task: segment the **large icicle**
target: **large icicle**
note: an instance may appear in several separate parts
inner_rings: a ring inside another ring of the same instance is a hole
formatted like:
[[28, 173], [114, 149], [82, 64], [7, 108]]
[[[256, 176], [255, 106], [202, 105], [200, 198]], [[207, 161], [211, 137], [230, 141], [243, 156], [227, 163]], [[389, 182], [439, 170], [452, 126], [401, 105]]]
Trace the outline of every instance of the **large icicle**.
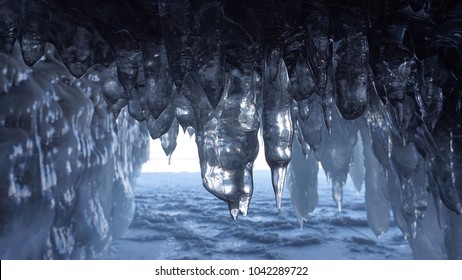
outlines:
[[260, 120], [257, 112], [254, 93], [252, 87], [252, 75], [246, 75], [236, 70], [230, 72], [229, 82], [226, 87], [222, 98], [214, 110], [203, 90], [192, 75], [187, 75], [184, 81], [186, 97], [192, 104], [196, 118], [196, 142], [199, 154], [203, 184], [207, 191], [211, 193], [228, 204], [230, 214], [233, 219], [237, 219], [238, 213], [246, 216], [253, 191], [252, 170], [253, 163], [258, 153], [258, 140], [257, 136]]
[[333, 22], [332, 31], [334, 38], [334, 70], [336, 89], [336, 101], [337, 107], [344, 118], [350, 120], [355, 119], [362, 115], [366, 108], [367, 100], [368, 67], [369, 48], [366, 35], [368, 19], [364, 11], [356, 7], [351, 7], [349, 4], [346, 10], [343, 6], [341, 9], [333, 9]]
[[178, 90], [181, 90], [184, 78], [186, 74], [192, 71], [194, 67], [193, 63], [194, 59], [191, 46], [191, 38], [193, 37], [194, 17], [189, 1], [185, 0], [158, 0], [158, 5], [161, 27], [166, 50], [169, 67], [172, 75], [172, 78]]
[[276, 205], [279, 210], [282, 206], [281, 202], [285, 179], [287, 166], [291, 159], [292, 154], [291, 149], [294, 131], [292, 121], [291, 110], [293, 95], [288, 89], [289, 81], [286, 67], [279, 50], [274, 49], [267, 56], [265, 62], [264, 87], [263, 98], [263, 114], [262, 118], [263, 124], [263, 135], [266, 161], [271, 169], [272, 177], [272, 182], [276, 200]]
[[383, 166], [379, 162], [373, 153], [372, 142], [369, 132], [368, 127], [362, 124], [360, 128], [362, 142], [364, 149], [365, 182], [365, 200], [368, 224], [377, 237], [379, 236], [387, 231], [390, 225], [390, 205], [388, 201], [388, 193], [386, 172]]

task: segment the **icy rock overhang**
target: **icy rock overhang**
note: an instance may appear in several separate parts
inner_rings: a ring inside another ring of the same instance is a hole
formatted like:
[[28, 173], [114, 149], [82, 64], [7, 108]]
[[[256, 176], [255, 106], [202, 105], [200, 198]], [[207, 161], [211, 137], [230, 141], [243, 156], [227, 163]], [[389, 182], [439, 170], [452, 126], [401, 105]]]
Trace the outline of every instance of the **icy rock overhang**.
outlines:
[[[92, 119], [89, 101], [78, 101], [91, 83], [93, 95], [87, 97], [102, 113], [104, 122], [113, 120], [107, 110], [120, 117], [128, 113], [148, 129], [152, 138], [160, 138], [167, 155], [174, 151], [179, 126], [194, 131], [199, 153], [203, 185], [211, 193], [227, 203], [232, 218], [247, 214], [253, 191], [252, 167], [258, 152], [258, 132], [262, 131], [266, 158], [271, 169], [277, 207], [281, 208], [281, 198], [285, 182], [290, 184], [293, 204], [301, 225], [317, 204], [317, 174], [319, 161], [332, 183], [332, 196], [340, 211], [342, 206], [342, 190], [349, 173], [358, 189], [364, 184], [369, 225], [378, 236], [389, 228], [391, 208], [395, 221], [405, 236], [422, 243], [433, 243], [434, 235], [444, 235], [435, 243], [444, 243], [442, 251], [452, 258], [461, 258], [462, 200], [462, 141], [461, 115], [462, 99], [462, 5], [457, 1], [331, 1], [157, 0], [117, 1], [5, 0], [0, 2], [0, 50], [2, 54], [1, 98], [2, 154], [11, 167], [22, 157], [38, 155], [37, 164], [25, 165], [2, 172], [2, 198], [6, 211], [2, 216], [6, 224], [15, 223], [12, 217], [21, 211], [22, 200], [32, 199], [27, 182], [18, 183], [11, 176], [16, 169], [24, 173], [17, 178], [42, 178], [36, 183], [43, 197], [47, 197], [46, 190], [57, 184], [53, 169], [66, 171], [64, 163], [50, 167], [54, 146], [75, 146], [77, 152], [89, 157], [82, 136], [98, 130], [102, 123]], [[26, 97], [16, 94], [28, 81], [37, 79], [67, 92], [69, 87], [82, 87], [80, 95], [62, 97], [45, 85], [33, 85], [41, 89]], [[46, 140], [52, 133], [68, 129], [77, 136], [55, 143]], [[42, 112], [50, 100], [64, 107], [47, 119]], [[128, 143], [127, 134], [119, 129], [118, 136], [107, 142]], [[73, 120], [75, 127], [59, 126], [57, 119]], [[444, 228], [433, 235], [421, 233], [426, 228]], [[36, 176], [26, 172], [30, 166], [41, 166]], [[50, 199], [49, 205], [37, 202], [48, 211], [57, 205]], [[106, 124], [105, 129], [116, 133], [114, 127]], [[42, 144], [50, 146], [51, 151], [41, 149]], [[99, 196], [90, 191], [88, 199]], [[124, 161], [138, 158], [130, 154]], [[9, 192], [14, 181], [16, 192]], [[104, 211], [92, 207], [90, 212]]]

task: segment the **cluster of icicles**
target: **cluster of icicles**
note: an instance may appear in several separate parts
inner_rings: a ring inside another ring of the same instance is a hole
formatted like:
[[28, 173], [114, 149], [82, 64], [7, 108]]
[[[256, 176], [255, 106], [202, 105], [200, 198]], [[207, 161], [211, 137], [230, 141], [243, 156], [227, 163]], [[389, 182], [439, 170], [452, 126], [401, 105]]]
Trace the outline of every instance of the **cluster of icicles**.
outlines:
[[[153, 139], [160, 138], [166, 154], [171, 155], [175, 148], [179, 126], [194, 133], [199, 153], [203, 185], [211, 193], [228, 204], [232, 218], [247, 214], [253, 191], [252, 168], [258, 153], [258, 132], [262, 131], [266, 159], [271, 171], [277, 207], [280, 208], [287, 170], [293, 156], [304, 165], [291, 167], [293, 177], [302, 173], [310, 179], [303, 182], [294, 178], [289, 180], [298, 202], [293, 203], [301, 223], [316, 206], [318, 161], [332, 183], [332, 196], [340, 211], [342, 206], [342, 191], [349, 173], [358, 189], [365, 185], [368, 222], [378, 236], [389, 228], [391, 208], [395, 220], [405, 236], [414, 236], [432, 198], [438, 210], [444, 206], [458, 214], [462, 214], [460, 122], [452, 120], [460, 117], [460, 107], [454, 116], [442, 117], [444, 98], [442, 72], [450, 77], [450, 70], [442, 68], [438, 55], [419, 59], [395, 37], [371, 66], [369, 24], [363, 10], [355, 7], [338, 8], [333, 12], [316, 0], [307, 12], [302, 25], [291, 24], [272, 1], [251, 1], [252, 13], [243, 9], [240, 18], [234, 13], [227, 14], [223, 1], [206, 1], [198, 8], [193, 9], [187, 0], [153, 1], [158, 10], [158, 18], [153, 20], [163, 37], [136, 38], [127, 30], [119, 30], [114, 35], [114, 46], [109, 46], [98, 33], [79, 26], [62, 35], [67, 37], [66, 43], [56, 39], [54, 43], [69, 71], [76, 76], [81, 76], [94, 64], [104, 62], [98, 69], [101, 74], [103, 96], [116, 116], [126, 105], [131, 116], [141, 122], [145, 122]], [[31, 66], [43, 56], [49, 17], [45, 0], [30, 0], [26, 20], [20, 24], [13, 7], [20, 1], [5, 1], [10, 8], [2, 8], [2, 50], [8, 53], [18, 38], [24, 61]], [[115, 59], [111, 64], [105, 55], [111, 50]], [[334, 21], [327, 11], [337, 13]], [[455, 100], [460, 103], [460, 88]]]

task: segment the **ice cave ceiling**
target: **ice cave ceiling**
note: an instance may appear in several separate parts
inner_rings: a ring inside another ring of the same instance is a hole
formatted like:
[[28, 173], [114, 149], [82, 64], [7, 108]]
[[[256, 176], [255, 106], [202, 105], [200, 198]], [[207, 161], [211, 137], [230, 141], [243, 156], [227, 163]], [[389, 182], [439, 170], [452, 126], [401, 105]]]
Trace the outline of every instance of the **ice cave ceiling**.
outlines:
[[[342, 206], [342, 189], [349, 173], [358, 189], [364, 182], [369, 226], [378, 235], [386, 231], [390, 222], [390, 209], [396, 223], [415, 251], [430, 245], [444, 247], [442, 258], [462, 258], [462, 2], [453, 0], [342, 1], [338, 0], [189, 0], [0, 0], [0, 154], [2, 161], [0, 172], [0, 258], [103, 258], [109, 243], [127, 227], [133, 214], [132, 184], [147, 156], [148, 136], [161, 139], [165, 152], [170, 155], [175, 148], [179, 126], [194, 132], [199, 154], [203, 187], [228, 204], [232, 218], [247, 214], [253, 191], [252, 166], [258, 152], [258, 134], [262, 132], [265, 156], [271, 171], [277, 207], [281, 207], [281, 195], [286, 181], [297, 194], [292, 201], [300, 223], [317, 205], [317, 162], [321, 163], [332, 184], [332, 196], [340, 211]], [[422, 223], [430, 203], [439, 219]], [[293, 156], [292, 143], [301, 147]]]

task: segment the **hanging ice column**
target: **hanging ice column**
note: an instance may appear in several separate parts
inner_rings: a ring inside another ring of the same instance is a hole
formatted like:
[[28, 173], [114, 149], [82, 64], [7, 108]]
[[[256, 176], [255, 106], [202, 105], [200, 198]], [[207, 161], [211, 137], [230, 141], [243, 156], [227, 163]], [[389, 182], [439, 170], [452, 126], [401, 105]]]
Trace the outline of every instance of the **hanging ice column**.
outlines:
[[265, 62], [263, 100], [263, 114], [262, 118], [263, 124], [263, 135], [266, 161], [271, 169], [272, 183], [275, 195], [276, 203], [278, 209], [282, 208], [282, 195], [284, 187], [287, 167], [291, 159], [292, 155], [291, 151], [294, 131], [292, 121], [291, 111], [293, 99], [293, 94], [289, 89], [289, 80], [286, 66], [278, 49], [273, 49], [266, 57]]
[[[177, 112], [178, 116], [185, 117], [188, 113], [183, 110], [192, 107], [195, 120], [184, 123], [194, 126], [200, 161], [201, 175], [205, 189], [228, 204], [229, 210], [233, 219], [237, 219], [238, 214], [247, 215], [249, 205], [253, 191], [252, 168], [258, 152], [258, 141], [257, 134], [260, 122], [256, 105], [253, 70], [255, 56], [253, 52], [252, 43], [239, 26], [225, 19], [221, 5], [217, 3], [205, 3], [197, 13], [199, 22], [213, 19], [214, 25], [203, 23], [193, 29], [190, 25], [183, 23], [189, 20], [188, 15], [193, 14], [188, 2], [178, 3], [160, 1], [161, 21], [164, 28], [175, 25], [180, 32], [176, 34], [169, 34], [165, 41], [168, 48], [170, 69], [177, 70], [173, 77], [181, 95], [175, 97], [178, 104], [182, 106]], [[183, 21], [177, 23], [170, 20], [169, 15], [179, 15], [186, 14]], [[188, 39], [198, 35], [195, 45], [190, 45]], [[233, 46], [233, 51], [226, 54], [227, 46]], [[201, 40], [200, 37], [212, 37], [213, 40]], [[187, 105], [188, 100], [192, 106]], [[187, 100], [182, 99], [183, 95]]]
[[198, 148], [203, 186], [211, 193], [228, 204], [229, 210], [233, 219], [237, 219], [238, 214], [247, 215], [249, 205], [253, 191], [252, 168], [258, 152], [258, 139], [257, 134], [259, 126], [259, 119], [256, 107], [254, 91], [252, 89], [252, 75], [247, 75], [235, 69], [230, 74], [222, 97], [215, 110], [210, 104], [205, 93], [191, 75], [187, 76], [183, 86], [188, 88], [186, 96], [193, 106], [196, 119], [196, 141]]

